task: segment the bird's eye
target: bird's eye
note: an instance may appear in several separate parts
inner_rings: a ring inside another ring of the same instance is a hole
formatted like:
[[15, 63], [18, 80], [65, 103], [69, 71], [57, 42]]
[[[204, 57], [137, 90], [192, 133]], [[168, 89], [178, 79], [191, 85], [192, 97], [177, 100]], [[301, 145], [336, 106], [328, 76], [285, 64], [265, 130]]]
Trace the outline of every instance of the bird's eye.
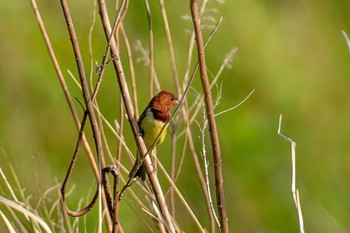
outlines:
[[171, 101], [174, 101], [174, 99], [175, 98], [171, 97]]

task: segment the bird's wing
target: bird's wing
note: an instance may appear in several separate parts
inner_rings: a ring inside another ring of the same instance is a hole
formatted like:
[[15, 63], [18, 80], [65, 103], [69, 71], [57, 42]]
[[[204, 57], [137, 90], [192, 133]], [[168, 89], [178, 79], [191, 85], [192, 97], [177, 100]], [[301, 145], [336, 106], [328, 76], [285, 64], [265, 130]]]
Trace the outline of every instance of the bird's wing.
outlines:
[[147, 109], [149, 108], [146, 108], [142, 113], [140, 117], [139, 116], [138, 125], [140, 126], [142, 121], [145, 117], [147, 113]]

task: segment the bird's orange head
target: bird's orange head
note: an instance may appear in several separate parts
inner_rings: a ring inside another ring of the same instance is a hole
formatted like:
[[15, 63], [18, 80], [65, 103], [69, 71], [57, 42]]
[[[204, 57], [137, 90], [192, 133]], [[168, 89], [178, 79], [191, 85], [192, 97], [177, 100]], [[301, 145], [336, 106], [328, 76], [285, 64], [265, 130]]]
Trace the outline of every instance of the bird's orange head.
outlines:
[[160, 91], [158, 94], [153, 97], [148, 106], [149, 108], [154, 109], [160, 112], [165, 113], [169, 113], [179, 102], [177, 98], [174, 94], [167, 91]]

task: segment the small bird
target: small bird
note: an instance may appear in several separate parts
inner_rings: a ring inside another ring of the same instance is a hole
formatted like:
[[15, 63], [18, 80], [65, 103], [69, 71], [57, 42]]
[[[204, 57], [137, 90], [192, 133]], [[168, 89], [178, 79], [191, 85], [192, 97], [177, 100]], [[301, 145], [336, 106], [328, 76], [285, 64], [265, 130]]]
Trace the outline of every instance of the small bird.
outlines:
[[[170, 112], [179, 102], [176, 96], [169, 92], [165, 91], [161, 91], [153, 97], [148, 105], [141, 115], [138, 122], [141, 132], [140, 132], [144, 140], [147, 150], [151, 148], [153, 144], [156, 146], [162, 143], [165, 137], [167, 130], [168, 126], [168, 122], [171, 116]], [[144, 182], [146, 178], [146, 171], [144, 165], [142, 164], [137, 171], [133, 177], [140, 177]], [[139, 162], [139, 153], [137, 153], [136, 159], [134, 164], [129, 174], [129, 178], [133, 175], [135, 170], [138, 166]], [[167, 124], [164, 128], [162, 127]], [[164, 130], [161, 132], [162, 128]], [[154, 141], [157, 140], [157, 142]]]

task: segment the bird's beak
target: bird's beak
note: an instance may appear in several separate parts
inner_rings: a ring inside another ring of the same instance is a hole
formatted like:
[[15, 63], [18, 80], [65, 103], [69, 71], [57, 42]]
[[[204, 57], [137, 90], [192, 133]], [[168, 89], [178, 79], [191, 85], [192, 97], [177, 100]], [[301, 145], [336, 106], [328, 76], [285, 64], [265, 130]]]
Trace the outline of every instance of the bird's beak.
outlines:
[[176, 103], [178, 106], [180, 104], [180, 100], [177, 100]]

